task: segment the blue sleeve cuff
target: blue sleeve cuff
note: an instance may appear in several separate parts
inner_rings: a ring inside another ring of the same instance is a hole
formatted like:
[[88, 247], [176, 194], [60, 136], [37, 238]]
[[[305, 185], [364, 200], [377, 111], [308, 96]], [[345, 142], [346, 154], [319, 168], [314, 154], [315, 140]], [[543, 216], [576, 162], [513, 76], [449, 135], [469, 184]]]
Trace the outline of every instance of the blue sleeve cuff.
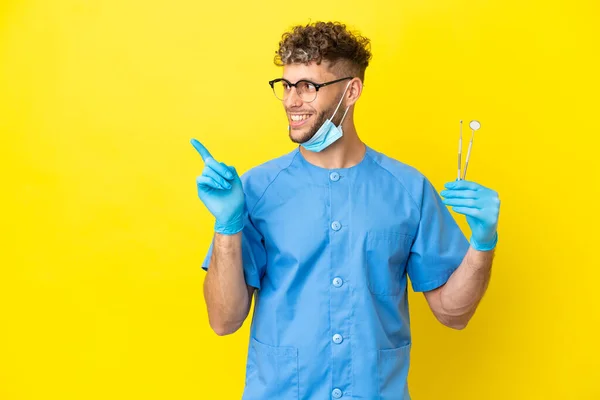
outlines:
[[445, 284], [453, 273], [458, 267], [458, 266], [454, 269], [448, 270], [439, 276], [437, 279], [424, 282], [417, 282], [411, 281], [413, 289], [413, 291], [418, 292], [425, 292], [436, 289]]

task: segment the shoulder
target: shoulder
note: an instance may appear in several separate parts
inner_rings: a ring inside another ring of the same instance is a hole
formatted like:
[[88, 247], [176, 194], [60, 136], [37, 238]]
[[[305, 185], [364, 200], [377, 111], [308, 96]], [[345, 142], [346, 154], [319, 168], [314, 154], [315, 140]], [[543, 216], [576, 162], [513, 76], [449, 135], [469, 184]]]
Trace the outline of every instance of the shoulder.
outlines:
[[291, 165], [298, 153], [298, 148], [284, 155], [268, 161], [250, 169], [241, 176], [241, 179], [249, 209], [252, 209], [264, 194], [268, 188], [278, 177], [285, 170]]
[[421, 172], [414, 167], [386, 155], [371, 148], [368, 147], [367, 154], [379, 167], [395, 177], [396, 179], [405, 181], [414, 180], [423, 180], [425, 177]]
[[376, 167], [380, 169], [380, 172], [388, 174], [409, 193], [419, 208], [419, 206], [425, 189], [430, 183], [426, 176], [416, 168], [368, 147], [367, 154], [372, 160]]

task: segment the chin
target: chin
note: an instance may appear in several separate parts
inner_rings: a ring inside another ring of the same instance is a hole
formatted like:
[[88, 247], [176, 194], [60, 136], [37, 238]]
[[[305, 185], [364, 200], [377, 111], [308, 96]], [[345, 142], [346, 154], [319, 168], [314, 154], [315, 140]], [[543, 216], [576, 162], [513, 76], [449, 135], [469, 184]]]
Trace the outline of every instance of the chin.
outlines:
[[315, 132], [310, 131], [306, 132], [290, 130], [289, 137], [292, 142], [297, 144], [301, 144], [306, 142], [309, 140], [314, 136]]

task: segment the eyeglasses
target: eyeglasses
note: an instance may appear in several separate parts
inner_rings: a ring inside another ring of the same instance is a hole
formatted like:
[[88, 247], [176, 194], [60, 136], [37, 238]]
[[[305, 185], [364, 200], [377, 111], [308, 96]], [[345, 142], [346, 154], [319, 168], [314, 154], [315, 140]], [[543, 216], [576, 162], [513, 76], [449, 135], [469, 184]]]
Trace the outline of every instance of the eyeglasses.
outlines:
[[269, 81], [269, 84], [273, 90], [274, 93], [277, 98], [282, 101], [286, 99], [291, 91], [292, 86], [296, 88], [297, 95], [305, 102], [309, 103], [315, 100], [319, 89], [323, 87], [349, 79], [353, 79], [353, 77], [347, 77], [339, 79], [319, 84], [306, 80], [300, 80], [294, 84], [283, 78], [280, 78]]

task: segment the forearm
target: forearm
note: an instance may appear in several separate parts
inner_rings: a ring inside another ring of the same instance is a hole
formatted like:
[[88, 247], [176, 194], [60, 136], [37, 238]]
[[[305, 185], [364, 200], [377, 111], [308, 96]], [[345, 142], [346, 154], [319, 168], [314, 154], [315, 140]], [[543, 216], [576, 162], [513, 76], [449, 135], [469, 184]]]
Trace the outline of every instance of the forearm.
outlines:
[[216, 232], [213, 243], [213, 249], [207, 274], [204, 284], [204, 293], [210, 325], [217, 334], [222, 335], [233, 333], [242, 325], [249, 312], [251, 296], [244, 278], [242, 262], [241, 233], [233, 235], [223, 235]]
[[441, 289], [439, 298], [442, 312], [442, 317], [447, 325], [457, 328], [464, 328], [475, 312], [478, 305], [485, 293], [491, 276], [491, 268], [494, 255], [494, 251], [481, 252], [470, 247], [467, 253], [458, 269], [456, 269], [447, 282]]

